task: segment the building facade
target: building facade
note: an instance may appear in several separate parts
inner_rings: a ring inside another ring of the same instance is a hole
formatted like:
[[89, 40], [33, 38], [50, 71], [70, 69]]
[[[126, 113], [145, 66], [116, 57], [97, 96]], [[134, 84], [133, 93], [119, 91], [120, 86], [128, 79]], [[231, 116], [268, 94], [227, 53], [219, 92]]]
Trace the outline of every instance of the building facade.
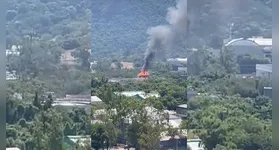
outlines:
[[272, 98], [272, 87], [264, 87], [263, 95], [270, 98], [271, 100]]
[[258, 77], [267, 78], [271, 80], [272, 78], [272, 64], [256, 64], [256, 77]]

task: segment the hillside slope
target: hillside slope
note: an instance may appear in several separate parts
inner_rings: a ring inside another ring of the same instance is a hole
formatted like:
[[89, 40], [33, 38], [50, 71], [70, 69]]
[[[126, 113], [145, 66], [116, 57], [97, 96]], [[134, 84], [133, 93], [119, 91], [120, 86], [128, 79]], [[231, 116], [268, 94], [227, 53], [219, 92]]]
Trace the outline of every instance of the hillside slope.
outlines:
[[[147, 39], [146, 31], [150, 27], [167, 23], [165, 19], [166, 17], [168, 7], [175, 6], [175, 0], [109, 0], [105, 1], [99, 0], [95, 0], [92, 4], [92, 51], [94, 55], [99, 56], [115, 55], [120, 52], [127, 53], [127, 51], [132, 51], [132, 53], [145, 51]], [[183, 42], [177, 43], [180, 47], [185, 48], [186, 41], [188, 41], [187, 46], [192, 47], [201, 47], [205, 45], [211, 46], [213, 37], [220, 39], [229, 37], [230, 31], [229, 25], [233, 23], [232, 34], [233, 37], [253, 36], [271, 36], [272, 10], [264, 1], [248, 0], [236, 0], [232, 2], [229, 0], [202, 0], [198, 1], [192, 0], [188, 0], [188, 14], [190, 22], [190, 31], [188, 34], [188, 40], [184, 39]]]

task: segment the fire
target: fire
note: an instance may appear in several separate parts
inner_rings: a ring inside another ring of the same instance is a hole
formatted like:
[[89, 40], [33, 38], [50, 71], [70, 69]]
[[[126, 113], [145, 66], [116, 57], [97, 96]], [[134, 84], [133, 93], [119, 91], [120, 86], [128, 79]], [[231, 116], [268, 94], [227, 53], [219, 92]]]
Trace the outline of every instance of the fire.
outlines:
[[139, 78], [148, 78], [149, 74], [148, 75], [148, 71], [141, 71], [138, 75]]

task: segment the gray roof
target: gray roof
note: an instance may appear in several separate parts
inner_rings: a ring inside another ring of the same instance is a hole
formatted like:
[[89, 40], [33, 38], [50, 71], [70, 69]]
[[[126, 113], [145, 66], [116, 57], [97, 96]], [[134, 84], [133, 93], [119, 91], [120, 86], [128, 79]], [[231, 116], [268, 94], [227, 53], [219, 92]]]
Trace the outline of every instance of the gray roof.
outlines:
[[265, 90], [272, 90], [272, 87], [264, 87]]
[[251, 38], [245, 39], [243, 38], [233, 39], [229, 41], [225, 41], [226, 45], [225, 43], [225, 46], [234, 45], [251, 45], [266, 46], [272, 46], [272, 39], [270, 38], [263, 38], [259, 37], [257, 38]]

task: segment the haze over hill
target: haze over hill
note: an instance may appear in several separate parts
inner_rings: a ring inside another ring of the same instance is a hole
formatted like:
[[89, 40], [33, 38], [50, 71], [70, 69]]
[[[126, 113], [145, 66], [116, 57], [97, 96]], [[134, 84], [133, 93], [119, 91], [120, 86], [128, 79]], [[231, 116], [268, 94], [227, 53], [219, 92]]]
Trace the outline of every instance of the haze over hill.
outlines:
[[[147, 0], [143, 1], [113, 0], [103, 1], [97, 0], [92, 3], [92, 49], [93, 55], [99, 56], [103, 55], [107, 56], [109, 51], [112, 56], [114, 52], [118, 53], [120, 52], [127, 53], [127, 51], [137, 51], [141, 53], [145, 51], [148, 39], [147, 30], [151, 27], [167, 23], [166, 18], [166, 14], [169, 7], [175, 6], [175, 0]], [[234, 23], [234, 27], [232, 27], [232, 37], [257, 36], [271, 36], [272, 9], [268, 7], [268, 3], [264, 1], [246, 0], [244, 1], [238, 0], [231, 2], [228, 0], [223, 1], [217, 0], [202, 0], [198, 2], [193, 0], [188, 0], [188, 8], [190, 24], [188, 38], [188, 47], [198, 47], [205, 44], [210, 46], [214, 45], [214, 41], [229, 37], [230, 31], [230, 24]], [[180, 51], [186, 48], [186, 38], [182, 36], [182, 39], [178, 40], [176, 50]]]

